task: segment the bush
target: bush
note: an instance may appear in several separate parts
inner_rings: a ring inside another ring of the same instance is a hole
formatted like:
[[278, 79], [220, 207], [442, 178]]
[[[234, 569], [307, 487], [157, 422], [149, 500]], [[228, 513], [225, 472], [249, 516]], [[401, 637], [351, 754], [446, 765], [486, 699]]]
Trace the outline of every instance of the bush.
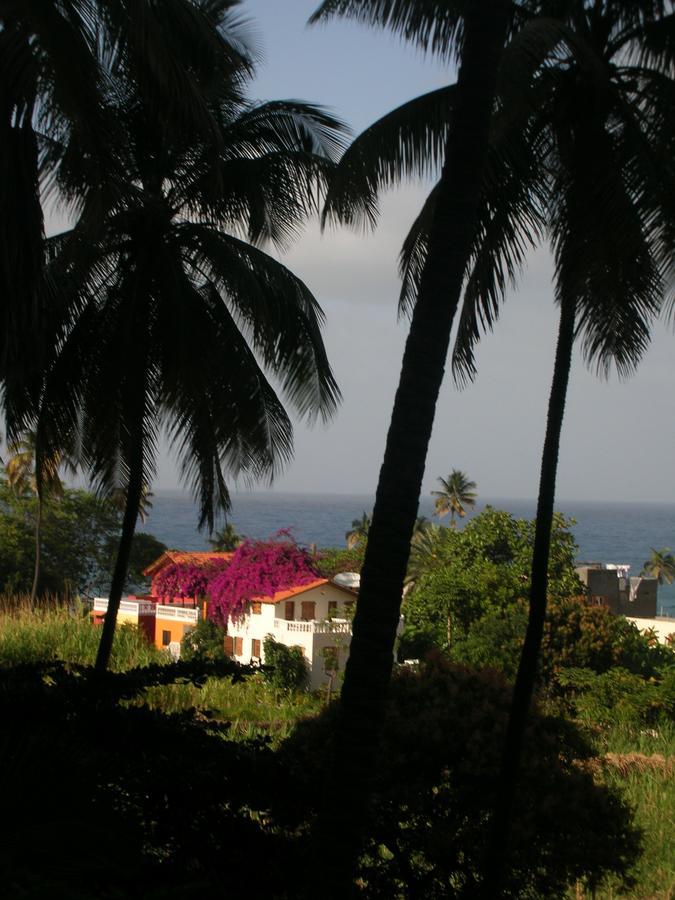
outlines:
[[314, 562], [314, 567], [320, 577], [331, 578], [340, 573], [347, 572], [360, 572], [363, 565], [365, 550], [365, 544], [351, 549], [337, 548], [321, 548], [316, 555]]
[[268, 635], [263, 642], [265, 665], [263, 672], [266, 681], [271, 685], [279, 689], [290, 692], [301, 690], [307, 685], [309, 678], [309, 666], [300, 647], [289, 647], [276, 641], [272, 636]]
[[675, 669], [668, 670], [662, 679], [645, 679], [622, 668], [614, 668], [601, 674], [597, 674], [588, 669], [561, 669], [557, 680], [570, 706], [572, 714], [581, 720], [606, 727], [635, 729], [675, 721]]
[[186, 634], [182, 642], [181, 657], [186, 660], [199, 659], [223, 659], [225, 655], [224, 644], [226, 629], [211, 619], [201, 619], [193, 630]]
[[[424, 663], [419, 674], [401, 668], [392, 682], [367, 829], [358, 872], [363, 897], [410, 897], [443, 898], [479, 896], [481, 873], [489, 863], [485, 857], [504, 731], [510, 703], [510, 691], [505, 681], [494, 672], [478, 672], [454, 665], [440, 654]], [[578, 729], [561, 718], [545, 716], [535, 709], [531, 716], [514, 823], [508, 877], [508, 897], [562, 897], [578, 879], [594, 887], [610, 872], [630, 883], [629, 869], [639, 856], [640, 836], [618, 791], [599, 785], [577, 760], [592, 758], [593, 751]], [[315, 790], [327, 768], [339, 773], [340, 759], [330, 758], [338, 712], [335, 703], [319, 718], [302, 722], [282, 747], [280, 770], [287, 774], [274, 798], [272, 813], [281, 828], [295, 831], [299, 838], [311, 831], [320, 792]]]

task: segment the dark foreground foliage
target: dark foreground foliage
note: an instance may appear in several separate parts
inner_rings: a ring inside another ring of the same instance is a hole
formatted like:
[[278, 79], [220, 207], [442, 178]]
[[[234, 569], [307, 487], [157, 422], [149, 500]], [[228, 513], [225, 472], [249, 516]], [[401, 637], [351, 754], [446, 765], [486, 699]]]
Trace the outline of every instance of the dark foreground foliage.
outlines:
[[[431, 658], [418, 673], [402, 670], [394, 680], [377, 771], [377, 781], [371, 805], [367, 839], [360, 862], [360, 878], [365, 897], [438, 898], [477, 896], [486, 861], [487, 816], [492, 804], [511, 691], [500, 675], [454, 666], [440, 655]], [[595, 783], [579, 763], [594, 753], [570, 722], [535, 712], [529, 731], [520, 804], [514, 830], [508, 880], [508, 896], [524, 898], [563, 897], [569, 884], [579, 879], [594, 888], [610, 870], [624, 875], [639, 855], [640, 835], [631, 823], [630, 811], [617, 792]], [[332, 741], [337, 708], [333, 705], [321, 718], [302, 722], [280, 752], [288, 794], [277, 793], [273, 810], [287, 829], [301, 835], [311, 829], [311, 819], [328, 747]]]
[[[228, 739], [228, 726], [194, 710], [174, 716], [150, 709], [141, 702], [145, 688], [180, 681], [201, 685], [208, 676], [242, 679], [248, 672], [230, 661], [197, 660], [97, 676], [89, 669], [58, 663], [0, 670], [0, 767], [3, 805], [0, 844], [0, 883], [8, 900], [69, 900], [259, 896], [294, 898], [313, 894], [307, 851], [309, 834], [326, 767], [326, 752], [334, 742], [335, 704], [317, 719], [304, 721], [277, 753], [263, 741], [238, 742]], [[508, 687], [498, 676], [457, 667], [440, 658], [431, 660], [420, 673], [405, 670], [394, 681], [366, 842], [359, 866], [362, 897], [469, 897], [478, 883], [502, 731], [508, 708]], [[577, 878], [596, 884], [608, 870], [624, 874], [638, 856], [639, 838], [626, 807], [612, 790], [597, 785], [577, 761], [592, 754], [571, 724], [537, 715], [533, 721], [510, 875], [512, 897], [557, 897]], [[330, 777], [340, 778], [339, 761]]]

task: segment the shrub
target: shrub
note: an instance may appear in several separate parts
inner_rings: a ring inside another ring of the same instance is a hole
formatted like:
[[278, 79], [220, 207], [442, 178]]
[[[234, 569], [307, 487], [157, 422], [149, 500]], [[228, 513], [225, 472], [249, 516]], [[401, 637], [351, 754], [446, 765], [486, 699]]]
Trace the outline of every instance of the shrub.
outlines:
[[272, 636], [268, 635], [263, 642], [265, 660], [264, 677], [269, 684], [284, 691], [298, 691], [306, 686], [309, 678], [309, 666], [300, 647], [289, 647], [276, 641]]
[[183, 639], [181, 651], [181, 658], [188, 660], [195, 659], [221, 659], [225, 657], [224, 644], [226, 629], [211, 619], [201, 619], [193, 630], [187, 633]]
[[[392, 682], [365, 838], [358, 873], [364, 897], [416, 897], [443, 898], [479, 896], [481, 873], [489, 863], [485, 856], [504, 731], [510, 703], [510, 689], [498, 673], [456, 667], [440, 654], [423, 664], [418, 674], [402, 668]], [[632, 824], [631, 812], [617, 791], [598, 784], [577, 760], [591, 757], [594, 753], [577, 728], [560, 718], [545, 716], [535, 709], [530, 720], [512, 838], [507, 891], [508, 897], [564, 897], [568, 886], [580, 879], [594, 888], [610, 872], [630, 883], [629, 869], [639, 856], [640, 835]], [[274, 798], [272, 813], [282, 829], [295, 830], [300, 838], [312, 829], [319, 793], [314, 789], [328, 768], [339, 772], [340, 760], [331, 757], [338, 712], [335, 703], [318, 718], [301, 722], [281, 750], [281, 770], [287, 775]]]

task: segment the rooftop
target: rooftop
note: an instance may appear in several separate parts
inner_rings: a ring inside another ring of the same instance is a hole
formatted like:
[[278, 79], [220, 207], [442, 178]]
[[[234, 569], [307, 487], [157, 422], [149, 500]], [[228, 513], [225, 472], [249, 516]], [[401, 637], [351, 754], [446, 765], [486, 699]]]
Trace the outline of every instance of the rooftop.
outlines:
[[201, 551], [189, 551], [167, 550], [156, 560], [143, 570], [143, 574], [148, 577], [152, 577], [168, 565], [176, 563], [198, 565], [206, 565], [212, 560], [223, 560], [228, 561], [233, 557], [233, 552]]

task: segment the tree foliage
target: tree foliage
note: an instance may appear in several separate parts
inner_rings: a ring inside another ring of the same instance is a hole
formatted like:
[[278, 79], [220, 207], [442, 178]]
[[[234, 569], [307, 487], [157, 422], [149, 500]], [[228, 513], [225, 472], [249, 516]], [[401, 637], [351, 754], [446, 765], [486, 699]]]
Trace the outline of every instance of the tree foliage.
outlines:
[[[112, 502], [83, 490], [63, 489], [61, 496], [49, 498], [43, 505], [42, 522], [42, 557], [38, 593], [97, 593], [105, 590], [110, 581], [114, 559], [115, 540], [119, 531], [121, 515]], [[17, 496], [6, 484], [0, 482], [0, 592], [25, 593], [30, 591], [33, 575], [35, 552], [34, 530], [38, 502], [34, 495]], [[128, 583], [129, 587], [144, 585], [142, 569], [166, 547], [152, 536], [138, 533], [132, 546], [132, 560]]]
[[[447, 645], [451, 633], [454, 638], [467, 633], [472, 624], [486, 614], [506, 609], [528, 595], [534, 533], [534, 522], [516, 519], [510, 514], [488, 507], [470, 521], [462, 531], [446, 528], [428, 531], [417, 550], [414, 544], [411, 561], [415, 574], [415, 583], [405, 600], [406, 629], [402, 643], [406, 655], [417, 656], [422, 647]], [[557, 599], [580, 594], [581, 585], [574, 571], [576, 546], [569, 530], [572, 521], [556, 515], [552, 535], [552, 548], [550, 564], [550, 594]]]

